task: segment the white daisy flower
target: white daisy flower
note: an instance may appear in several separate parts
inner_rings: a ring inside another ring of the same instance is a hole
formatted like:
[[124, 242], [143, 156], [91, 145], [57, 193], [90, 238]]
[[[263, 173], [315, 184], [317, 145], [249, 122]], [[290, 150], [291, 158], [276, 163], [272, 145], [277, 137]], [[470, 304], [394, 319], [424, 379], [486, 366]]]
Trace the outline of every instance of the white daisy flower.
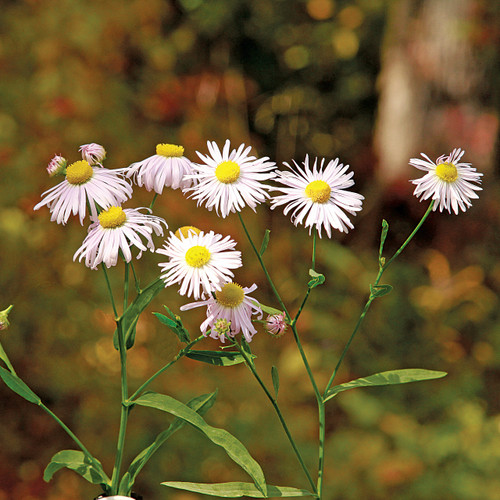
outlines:
[[276, 164], [265, 157], [259, 159], [254, 156], [249, 156], [250, 146], [245, 149], [245, 145], [241, 144], [238, 149], [230, 151], [230, 141], [227, 140], [221, 152], [215, 142], [207, 142], [210, 155], [204, 155], [197, 152], [204, 164], [193, 164], [194, 173], [186, 176], [196, 182], [194, 187], [184, 190], [191, 197], [197, 201], [198, 205], [204, 204], [210, 212], [215, 207], [216, 213], [224, 218], [231, 212], [240, 211], [246, 205], [255, 211], [257, 204], [269, 199], [268, 188], [263, 182], [275, 178], [274, 171]]
[[97, 165], [101, 165], [106, 157], [106, 153], [105, 148], [101, 145], [94, 143], [88, 143], [80, 146], [79, 150], [82, 154], [83, 160], [87, 161], [91, 166]]
[[45, 198], [33, 208], [36, 210], [45, 205], [51, 210], [51, 220], [65, 225], [71, 214], [79, 216], [82, 225], [86, 215], [87, 205], [89, 205], [91, 216], [97, 218], [96, 204], [103, 209], [113, 205], [120, 205], [132, 195], [132, 187], [118, 172], [100, 167], [92, 167], [85, 159], [71, 164], [66, 169], [66, 179], [42, 194]]
[[443, 155], [438, 158], [435, 163], [426, 155], [421, 153], [425, 160], [414, 158], [410, 160], [409, 164], [426, 172], [424, 176], [411, 182], [416, 185], [414, 194], [422, 200], [433, 199], [434, 203], [433, 210], [438, 209], [442, 212], [445, 208], [451, 215], [451, 209], [457, 215], [460, 209], [465, 212], [472, 205], [470, 200], [479, 198], [475, 192], [483, 189], [473, 183], [481, 183], [482, 173], [478, 173], [469, 163], [459, 162], [465, 152], [457, 147], [448, 155]]
[[140, 187], [144, 186], [149, 191], [153, 190], [157, 193], [161, 195], [164, 187], [170, 187], [173, 189], [183, 188], [182, 189], [188, 188], [193, 184], [193, 180], [185, 176], [192, 173], [192, 162], [183, 156], [184, 148], [181, 146], [170, 144], [158, 144], [156, 147], [156, 154], [142, 161], [131, 164], [127, 169], [122, 169], [128, 178], [133, 177], [134, 182]]
[[[184, 305], [180, 309], [183, 311], [203, 306], [207, 306], [207, 319], [200, 325], [200, 330], [205, 336], [210, 335], [212, 338], [219, 339], [224, 343], [226, 335], [232, 338], [241, 331], [247, 342], [251, 342], [252, 338], [256, 331], [252, 323], [252, 315], [256, 314], [258, 318], [262, 318], [262, 311], [257, 300], [248, 295], [257, 289], [257, 285], [253, 284], [250, 288], [242, 287], [238, 283], [231, 282], [225, 284], [220, 290], [215, 292], [214, 297], [212, 294], [205, 300]], [[206, 333], [209, 328], [211, 333]]]
[[209, 293], [214, 290], [218, 290], [225, 283], [231, 280], [233, 274], [231, 270], [242, 266], [241, 252], [234, 250], [236, 242], [228, 236], [224, 237], [211, 231], [206, 234], [202, 232], [197, 233], [191, 230], [180, 231], [175, 234], [171, 232], [169, 238], [165, 243], [163, 248], [157, 250], [157, 253], [163, 254], [169, 257], [169, 262], [159, 263], [162, 272], [161, 276], [166, 286], [181, 283], [179, 294], [193, 297], [197, 300], [203, 291]]
[[315, 227], [320, 237], [322, 227], [326, 230], [327, 236], [331, 238], [331, 227], [342, 232], [347, 232], [354, 227], [345, 212], [355, 215], [362, 207], [363, 195], [346, 190], [354, 184], [353, 178], [353, 172], [346, 173], [349, 166], [339, 163], [339, 159], [332, 160], [324, 167], [325, 159], [321, 159], [319, 166], [317, 157], [311, 170], [309, 163], [309, 158], [307, 154], [302, 168], [294, 161], [295, 169], [287, 163], [283, 163], [292, 171], [279, 171], [276, 181], [287, 187], [273, 188], [284, 193], [271, 200], [272, 209], [285, 204], [284, 214], [292, 213], [291, 220], [296, 225], [304, 223], [305, 227], [310, 227], [309, 234], [311, 234], [312, 228]]
[[101, 212], [90, 226], [86, 237], [82, 245], [74, 255], [73, 260], [80, 260], [85, 259], [85, 266], [95, 270], [99, 264], [104, 263], [108, 268], [117, 264], [118, 256], [121, 254], [126, 262], [130, 262], [132, 258], [131, 246], [136, 246], [139, 250], [137, 258], [141, 257], [143, 251], [149, 249], [154, 252], [154, 245], [152, 239], [153, 232], [158, 236], [163, 234], [163, 226], [168, 227], [166, 223], [162, 218], [148, 214], [143, 214], [137, 209], [123, 209], [117, 206], [112, 206]]

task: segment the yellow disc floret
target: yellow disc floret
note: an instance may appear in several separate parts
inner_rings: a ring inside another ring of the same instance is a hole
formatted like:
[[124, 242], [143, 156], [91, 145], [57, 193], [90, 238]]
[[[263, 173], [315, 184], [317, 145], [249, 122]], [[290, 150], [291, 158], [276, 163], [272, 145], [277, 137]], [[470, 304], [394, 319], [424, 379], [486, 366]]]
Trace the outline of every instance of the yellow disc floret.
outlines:
[[326, 203], [330, 199], [331, 189], [329, 185], [325, 181], [321, 180], [316, 180], [311, 182], [307, 185], [305, 189], [305, 193], [313, 202], [318, 203]]
[[231, 282], [224, 285], [220, 290], [215, 292], [216, 298], [218, 303], [225, 307], [232, 308], [236, 308], [243, 302], [244, 298], [244, 292], [242, 288], [238, 283]]
[[156, 145], [156, 154], [166, 157], [182, 157], [184, 153], [184, 149], [182, 146], [171, 144], [161, 143]]
[[215, 171], [215, 175], [219, 181], [225, 184], [229, 184], [233, 183], [238, 180], [240, 173], [240, 166], [235, 162], [230, 160], [223, 162], [218, 165]]
[[192, 267], [199, 268], [203, 266], [208, 263], [211, 257], [210, 251], [206, 247], [197, 245], [188, 249], [185, 255], [185, 259], [187, 264]]
[[435, 172], [437, 176], [442, 180], [448, 183], [451, 183], [456, 181], [458, 177], [458, 173], [457, 169], [455, 165], [451, 163], [441, 163], [436, 166]]
[[183, 226], [179, 228], [178, 228], [176, 232], [174, 234], [177, 238], [181, 239], [181, 235], [185, 238], [189, 237], [191, 235], [197, 235], [201, 233], [201, 230], [193, 226]]
[[93, 175], [93, 170], [89, 163], [84, 160], [80, 160], [69, 165], [66, 169], [66, 180], [71, 184], [76, 185], [80, 185], [85, 183], [91, 179]]
[[117, 206], [113, 206], [108, 209], [102, 212], [98, 216], [99, 222], [102, 228], [111, 229], [116, 228], [121, 226], [125, 223], [126, 219], [126, 215], [122, 208]]

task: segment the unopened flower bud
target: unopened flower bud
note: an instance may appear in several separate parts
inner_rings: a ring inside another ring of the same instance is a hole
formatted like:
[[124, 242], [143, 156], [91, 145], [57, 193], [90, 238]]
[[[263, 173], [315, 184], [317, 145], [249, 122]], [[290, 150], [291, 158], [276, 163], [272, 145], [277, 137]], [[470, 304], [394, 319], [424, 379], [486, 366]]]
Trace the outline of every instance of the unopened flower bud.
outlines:
[[66, 171], [67, 160], [63, 157], [59, 155], [55, 155], [52, 159], [47, 167], [47, 171], [50, 177], [57, 175], [65, 175]]
[[287, 326], [285, 319], [285, 313], [279, 313], [277, 314], [267, 316], [265, 327], [266, 331], [272, 336], [276, 338], [280, 337], [286, 332]]
[[80, 146], [79, 150], [82, 154], [82, 158], [86, 161], [92, 166], [99, 164], [106, 158], [106, 152], [103, 146], [95, 143], [85, 144]]
[[231, 337], [231, 322], [227, 320], [222, 318], [215, 319], [212, 329], [212, 338], [219, 338], [223, 342], [226, 337]]
[[0, 312], [0, 330], [4, 330], [8, 328], [9, 326], [8, 315], [10, 311], [13, 307], [13, 305], [11, 305], [6, 309]]

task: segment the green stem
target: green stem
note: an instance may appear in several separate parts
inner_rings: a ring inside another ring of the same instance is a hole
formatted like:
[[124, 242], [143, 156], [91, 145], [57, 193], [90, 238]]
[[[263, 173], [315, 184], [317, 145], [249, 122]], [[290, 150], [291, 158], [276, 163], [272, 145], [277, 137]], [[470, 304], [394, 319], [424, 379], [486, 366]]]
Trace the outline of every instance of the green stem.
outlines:
[[193, 346], [201, 340], [205, 338], [204, 334], [200, 336], [184, 347], [175, 357], [175, 358], [164, 366], [154, 374], [135, 391], [133, 395], [129, 398], [128, 402], [129, 404], [139, 397], [140, 395], [146, 388], [150, 383], [163, 373], [175, 363], [189, 352]]
[[245, 360], [247, 366], [265, 393], [267, 397], [273, 406], [285, 433], [305, 474], [310, 485], [314, 493], [317, 493], [316, 486], [306, 466], [298, 448], [289, 430], [285, 420], [276, 400], [272, 395], [257, 372], [252, 361], [239, 343], [233, 340], [233, 344], [238, 350]]
[[156, 201], [157, 197], [158, 197], [158, 193], [155, 193], [155, 194], [151, 203], [149, 207], [150, 210], [152, 210]]
[[124, 285], [124, 298], [123, 311], [127, 310], [128, 305], [129, 285], [129, 263], [125, 262], [125, 266]]
[[106, 267], [103, 263], [101, 267], [103, 271], [105, 278], [110, 299], [116, 320], [118, 316], [117, 310], [113, 296], [112, 290]]

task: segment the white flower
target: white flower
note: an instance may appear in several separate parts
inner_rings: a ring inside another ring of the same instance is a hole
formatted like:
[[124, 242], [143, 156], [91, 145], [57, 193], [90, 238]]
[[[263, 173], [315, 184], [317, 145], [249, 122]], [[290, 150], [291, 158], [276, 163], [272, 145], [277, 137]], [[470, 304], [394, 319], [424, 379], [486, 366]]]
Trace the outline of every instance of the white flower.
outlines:
[[321, 159], [319, 167], [317, 157], [311, 170], [309, 163], [309, 158], [307, 154], [302, 168], [294, 161], [295, 169], [287, 163], [283, 163], [292, 171], [282, 171], [278, 172], [277, 182], [287, 187], [273, 188], [284, 193], [271, 200], [272, 209], [285, 204], [284, 214], [292, 213], [291, 219], [296, 226], [300, 223], [310, 228], [309, 235], [314, 226], [320, 237], [322, 227], [326, 230], [327, 236], [331, 238], [331, 227], [345, 233], [353, 226], [345, 212], [355, 215], [362, 207], [363, 196], [346, 190], [354, 184], [353, 178], [353, 172], [346, 173], [349, 167], [339, 163], [338, 158], [330, 161], [324, 167], [325, 159]]
[[448, 155], [443, 155], [438, 158], [435, 163], [425, 154], [421, 154], [425, 159], [412, 158], [408, 164], [426, 172], [424, 176], [411, 182], [416, 185], [414, 194], [422, 200], [433, 199], [434, 203], [433, 210], [438, 209], [442, 212], [445, 208], [451, 215], [451, 209], [457, 215], [460, 209], [465, 212], [472, 205], [470, 200], [479, 198], [475, 192], [483, 189], [473, 183], [481, 183], [482, 173], [478, 173], [469, 163], [459, 162], [465, 152], [459, 148], [454, 150]]
[[241, 331], [247, 342], [250, 342], [256, 331], [252, 323], [252, 315], [257, 314], [258, 319], [262, 317], [262, 311], [258, 302], [253, 298], [248, 295], [257, 289], [257, 285], [253, 284], [250, 288], [242, 287], [238, 283], [231, 282], [225, 284], [220, 290], [215, 292], [215, 297], [210, 294], [208, 298], [201, 301], [184, 305], [180, 309], [183, 311], [203, 306], [207, 306], [207, 319], [200, 325], [200, 331], [207, 336], [207, 330], [210, 329], [210, 336], [223, 342], [226, 335], [232, 338]]
[[131, 164], [127, 169], [122, 169], [128, 178], [133, 177], [135, 183], [139, 186], [143, 186], [149, 191], [153, 190], [157, 193], [161, 195], [164, 187], [170, 187], [174, 189], [190, 187], [193, 183], [192, 179], [186, 178], [186, 175], [192, 173], [192, 164], [187, 158], [183, 156], [184, 147], [170, 144], [158, 144], [156, 147], [156, 154], [142, 161]]
[[274, 178], [275, 163], [264, 157], [259, 159], [254, 156], [249, 156], [250, 146], [245, 149], [245, 145], [241, 144], [238, 149], [230, 151], [230, 141], [227, 140], [221, 153], [216, 143], [208, 141], [207, 144], [210, 155], [204, 155], [197, 152], [204, 164], [193, 164], [194, 173], [186, 176], [196, 182], [194, 187], [184, 190], [191, 197], [197, 201], [198, 205], [204, 204], [210, 212], [214, 207], [217, 213], [224, 218], [231, 212], [240, 211], [246, 205], [255, 211], [257, 204], [269, 199], [268, 188], [263, 182]]
[[203, 291], [209, 293], [214, 290], [220, 289], [221, 285], [231, 280], [233, 274], [231, 270], [242, 266], [241, 252], [234, 250], [236, 242], [228, 236], [224, 237], [211, 231], [207, 234], [188, 230], [186, 237], [186, 232], [171, 233], [163, 248], [157, 250], [157, 253], [163, 254], [169, 257], [169, 261], [159, 264], [162, 271], [161, 277], [167, 286], [179, 283], [181, 284], [179, 292], [182, 295], [193, 296], [197, 300]]
[[66, 169], [66, 179], [42, 194], [45, 198], [33, 208], [36, 210], [45, 205], [50, 209], [52, 221], [65, 224], [71, 215], [79, 215], [81, 225], [86, 215], [87, 205], [89, 205], [92, 218], [97, 216], [96, 204], [103, 209], [113, 205], [120, 205], [132, 195], [132, 186], [115, 171], [106, 169], [102, 167], [92, 167], [85, 159], [71, 164]]
[[[154, 245], [152, 239], [153, 232], [157, 235], [163, 235], [162, 223], [167, 228], [166, 222], [160, 217], [142, 213], [137, 209], [124, 209], [113, 205], [99, 214], [89, 228], [88, 233], [81, 246], [74, 255], [73, 260], [80, 260], [85, 259], [85, 265], [94, 270], [102, 261], [108, 268], [116, 265], [120, 251], [126, 262], [130, 262], [132, 258], [131, 246], [136, 246], [139, 250], [137, 258], [141, 257], [143, 251], [149, 249], [154, 252]], [[145, 242], [140, 238], [144, 238]]]
[[91, 166], [97, 165], [101, 165], [106, 157], [106, 152], [103, 146], [95, 143], [88, 143], [80, 146], [79, 150], [82, 154], [83, 160], [87, 161]]

